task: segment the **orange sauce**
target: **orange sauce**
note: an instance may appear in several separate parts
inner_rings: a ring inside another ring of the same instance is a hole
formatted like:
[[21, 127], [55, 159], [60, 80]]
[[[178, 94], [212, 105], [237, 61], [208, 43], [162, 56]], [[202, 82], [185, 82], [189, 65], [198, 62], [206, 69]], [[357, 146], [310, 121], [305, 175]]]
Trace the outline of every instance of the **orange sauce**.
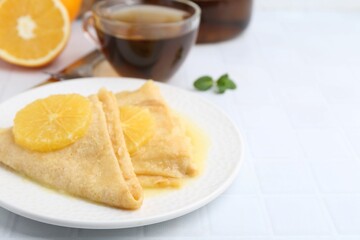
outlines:
[[[198, 172], [195, 177], [184, 178], [182, 186], [189, 184], [199, 176], [202, 174], [206, 166], [206, 161], [211, 143], [210, 140], [204, 130], [201, 129], [198, 125], [188, 118], [183, 116], [184, 115], [177, 114], [185, 128], [186, 134], [191, 140], [192, 145], [193, 149], [193, 163], [197, 166]], [[176, 191], [182, 187], [178, 188], [144, 188], [145, 199], [149, 197], [155, 197], [166, 193], [170, 193]]]

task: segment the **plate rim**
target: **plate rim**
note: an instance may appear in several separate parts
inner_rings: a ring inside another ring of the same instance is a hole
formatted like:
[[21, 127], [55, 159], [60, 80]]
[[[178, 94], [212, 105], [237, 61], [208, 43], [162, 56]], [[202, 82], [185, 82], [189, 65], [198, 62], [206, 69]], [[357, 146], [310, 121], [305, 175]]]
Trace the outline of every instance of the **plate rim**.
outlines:
[[[5, 202], [0, 199], [0, 206], [9, 211], [26, 218], [40, 222], [57, 226], [66, 227], [86, 229], [117, 229], [130, 228], [144, 226], [167, 221], [185, 215], [198, 209], [206, 205], [221, 195], [233, 182], [237, 176], [240, 169], [244, 162], [245, 150], [245, 144], [243, 136], [234, 121], [220, 108], [210, 101], [182, 88], [160, 82], [155, 83], [185, 94], [190, 94], [198, 100], [196, 101], [201, 101], [212, 108], [221, 113], [222, 116], [226, 118], [234, 129], [237, 137], [241, 143], [240, 148], [240, 156], [238, 156], [238, 162], [227, 179], [217, 188], [210, 194], [203, 198], [193, 203], [167, 213], [150, 217], [146, 217], [142, 219], [135, 219], [113, 223], [104, 221], [99, 222], [87, 221], [88, 222], [72, 220], [70, 221], [37, 214], [32, 211], [25, 211], [22, 209]], [[11, 97], [0, 103], [0, 107], [10, 101], [24, 94], [28, 94], [39, 89], [51, 86], [72, 84], [73, 82], [88, 81], [100, 81], [104, 80], [111, 81], [131, 81], [141, 83], [145, 83], [145, 79], [134, 78], [102, 77], [91, 77], [87, 78], [80, 78], [48, 84], [24, 91]]]

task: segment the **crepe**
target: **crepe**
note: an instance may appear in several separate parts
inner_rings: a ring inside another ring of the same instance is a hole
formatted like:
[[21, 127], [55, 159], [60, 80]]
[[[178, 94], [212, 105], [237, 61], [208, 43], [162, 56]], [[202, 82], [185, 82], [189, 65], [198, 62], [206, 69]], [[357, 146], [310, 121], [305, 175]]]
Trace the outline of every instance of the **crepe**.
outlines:
[[101, 90], [98, 95], [93, 95], [89, 97], [92, 108], [92, 121], [86, 135], [71, 145], [59, 150], [45, 153], [31, 151], [18, 146], [14, 141], [12, 129], [8, 129], [0, 133], [0, 162], [16, 171], [29, 177], [43, 184], [58, 190], [62, 190], [68, 193], [90, 200], [119, 208], [130, 209], [137, 209], [142, 205], [143, 197], [143, 192], [134, 172], [129, 155], [127, 151], [120, 123], [118, 107], [116, 103], [115, 96], [105, 90]]
[[193, 160], [192, 146], [190, 138], [185, 134], [185, 128], [178, 117], [174, 113], [167, 105], [158, 88], [152, 81], [148, 81], [139, 89], [135, 91], [127, 91], [116, 94], [119, 106], [125, 106], [130, 105], [148, 108], [155, 120], [155, 133], [145, 145], [139, 147], [138, 151], [131, 156], [132, 162], [136, 173], [142, 186], [147, 187], [175, 187], [181, 185], [181, 180], [186, 177], [196, 175], [197, 170]]

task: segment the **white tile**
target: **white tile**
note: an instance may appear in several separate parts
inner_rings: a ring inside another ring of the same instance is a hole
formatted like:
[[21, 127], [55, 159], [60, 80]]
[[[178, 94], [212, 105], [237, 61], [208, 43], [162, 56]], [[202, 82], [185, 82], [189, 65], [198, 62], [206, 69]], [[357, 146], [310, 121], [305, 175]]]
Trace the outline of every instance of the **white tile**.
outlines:
[[[40, 82], [46, 79], [47, 77], [43, 74], [39, 73], [35, 75], [34, 73], [32, 74], [27, 71], [28, 70], [24, 70], [21, 72], [16, 72], [12, 73], [12, 77], [11, 82], [5, 84], [1, 98], [2, 102], [3, 101], [20, 93], [30, 89], [35, 85]], [[26, 81], [22, 80], [24, 79], [28, 80]]]
[[[212, 61], [211, 59], [213, 58], [208, 58], [209, 62], [198, 60], [194, 55], [194, 58], [189, 58], [186, 62], [186, 64], [182, 70], [187, 72], [189, 79], [186, 81], [193, 82], [198, 78], [206, 75], [210, 76], [215, 80], [222, 75], [228, 72], [228, 71], [226, 67], [221, 61], [216, 61], [218, 60]], [[203, 68], [204, 64], [206, 64], [206, 69]], [[211, 90], [207, 91], [211, 93]]]
[[360, 101], [360, 95], [359, 93], [360, 89], [360, 85], [358, 84], [345, 85], [342, 81], [335, 85], [323, 85], [320, 87], [323, 94], [328, 102], [332, 104], [348, 104], [359, 103]]
[[[308, 10], [306, 11], [286, 11], [286, 14], [281, 14], [283, 21], [282, 23], [287, 26], [286, 30], [291, 32], [300, 34], [305, 38], [309, 36], [307, 35], [301, 34], [304, 31], [310, 34], [315, 36], [319, 35], [334, 34], [334, 29], [336, 29], [336, 32], [345, 33], [351, 32], [359, 28], [345, 23], [351, 19], [359, 19], [355, 12], [351, 15], [349, 11], [349, 18], [345, 18], [336, 11], [308, 11], [311, 10], [325, 10], [336, 9], [338, 10], [347, 8], [341, 8], [341, 6], [345, 6], [349, 9], [354, 9], [354, 6], [358, 6], [358, 2], [350, 1], [342, 1], [340, 2], [336, 0], [326, 1], [319, 0], [313, 1], [304, 1], [294, 0], [290, 1], [284, 0], [286, 1], [280, 1], [278, 2], [292, 4], [293, 8], [299, 10], [299, 9]], [[331, 40], [326, 38], [323, 42], [325, 43]], [[316, 6], [316, 8], [310, 8]], [[285, 4], [284, 6], [289, 6]], [[311, 26], [309, 29], [309, 24]]]
[[326, 203], [335, 225], [339, 233], [346, 235], [360, 235], [360, 196], [333, 196], [326, 198]]
[[344, 67], [319, 68], [319, 76], [318, 80], [320, 83], [319, 87], [328, 103], [335, 104], [360, 103], [360, 97], [359, 93], [360, 89], [360, 85], [358, 84], [358, 80], [353, 73], [352, 69], [348, 66], [342, 66]]
[[306, 236], [302, 237], [296, 236], [287, 236], [285, 237], [276, 237], [272, 239], [275, 240], [338, 240], [338, 238], [332, 237], [316, 236]]
[[8, 235], [8, 234], [11, 230], [11, 228], [14, 222], [16, 215], [2, 208], [0, 208], [0, 239], [4, 236]]
[[308, 235], [329, 235], [331, 232], [331, 227], [327, 220], [319, 202], [317, 198], [312, 196], [306, 197], [282, 196], [265, 197], [267, 208], [275, 234], [280, 235], [293, 235], [297, 236]]
[[270, 164], [273, 162], [277, 162], [292, 163], [296, 164], [300, 161], [305, 161], [304, 158], [305, 157], [294, 156], [291, 156], [287, 157], [271, 157], [257, 158], [253, 157], [251, 158], [252, 160], [255, 164], [258, 163]]
[[271, 104], [275, 103], [275, 99], [272, 92], [270, 88], [258, 86], [254, 87], [243, 87], [239, 86], [236, 90], [236, 104], [240, 105], [255, 104]]
[[338, 237], [337, 240], [359, 240], [359, 236], [354, 236], [352, 237]]
[[241, 87], [270, 87], [274, 84], [271, 78], [270, 72], [264, 67], [259, 66], [255, 64], [243, 63], [239, 68], [239, 63], [234, 58], [234, 60], [228, 63], [227, 64], [229, 71], [230, 76], [236, 81], [238, 82], [240, 88]]
[[256, 171], [259, 181], [262, 192], [267, 194], [286, 193], [298, 193], [306, 193], [304, 194], [314, 193], [315, 189], [315, 184], [311, 173], [307, 167], [303, 162], [299, 161], [296, 162], [292, 161], [286, 161], [283, 160], [279, 161], [257, 161], [255, 167], [256, 165]]
[[312, 104], [304, 103], [299, 104], [292, 104], [286, 106], [286, 110], [289, 116], [291, 122], [293, 126], [297, 128], [312, 127], [333, 127], [337, 126], [337, 122], [334, 117], [331, 111], [330, 112], [326, 106], [327, 105], [319, 104], [310, 103]]
[[297, 132], [299, 141], [305, 152], [307, 158], [313, 158], [326, 159], [333, 158], [348, 158], [352, 157], [352, 154], [347, 143], [345, 138], [340, 131], [335, 128], [317, 129], [313, 128], [309, 129], [298, 129]]
[[[341, 88], [342, 87], [352, 86], [358, 82], [353, 73], [353, 68], [350, 67], [345, 64], [338, 64], [338, 66], [317, 66], [317, 71], [315, 72], [317, 76], [317, 81], [319, 84], [321, 90], [325, 90], [321, 87], [332, 86], [337, 86]], [[329, 96], [331, 97], [335, 97], [338, 93], [334, 92], [335, 96]], [[334, 37], [336, 36], [331, 36]]]
[[135, 237], [139, 238], [139, 237], [143, 236], [143, 227], [135, 227], [137, 228], [119, 229], [109, 229], [105, 230], [97, 229], [99, 230], [84, 229], [80, 229], [78, 234], [79, 238], [94, 239], [117, 239], [125, 237]]
[[[143, 239], [140, 237], [124, 237], [120, 235], [121, 236], [116, 235], [116, 232], [113, 232], [111, 229], [108, 236], [105, 232], [102, 236], [101, 234], [96, 237], [88, 236], [81, 237], [79, 236], [74, 236], [67, 238], [54, 238], [57, 240], [69, 239], [70, 240], [78, 240], [95, 239], [114, 239], [119, 240], [117, 239], [126, 240], [132, 240]], [[154, 238], [146, 238], [146, 240], [157, 240], [162, 238], [154, 239], [156, 238]], [[174, 238], [174, 240], [179, 240], [176, 238]], [[112, 233], [114, 234], [111, 234]]]
[[[254, 16], [254, 20], [251, 24], [252, 28], [249, 28], [249, 31], [264, 33], [269, 33], [284, 34], [284, 29], [282, 25], [280, 24], [281, 20], [281, 16], [277, 14], [271, 14], [270, 12], [264, 11], [255, 11], [253, 12]], [[257, 4], [256, 0], [254, 3]], [[257, 6], [256, 4], [255, 7]]]
[[[276, 85], [276, 86], [285, 87], [292, 87], [297, 86], [301, 87], [308, 86], [313, 86], [316, 82], [316, 78], [314, 75], [313, 68], [308, 66], [305, 66], [304, 63], [300, 65], [298, 64], [293, 64], [295, 65], [290, 64], [285, 68], [284, 69], [284, 64], [282, 64], [275, 66], [271, 68], [271, 74], [273, 78], [272, 78]], [[299, 67], [302, 67], [301, 71], [299, 71]], [[283, 60], [286, 61], [286, 59]]]
[[[229, 237], [224, 238], [220, 238], [218, 239], [231, 240], [272, 240], [274, 239], [270, 236], [254, 237], [248, 237], [250, 236], [245, 237], [241, 237], [237, 236], [239, 237], [233, 237], [227, 238]], [[209, 238], [205, 239], [203, 240], [209, 240]], [[188, 240], [187, 238], [186, 240]]]
[[360, 127], [360, 117], [359, 104], [332, 104], [331, 106], [330, 104], [330, 108], [333, 112], [336, 118], [339, 119], [340, 123], [345, 127]]
[[[213, 74], [215, 73], [220, 74], [225, 70], [224, 67], [222, 55], [219, 49], [215, 48], [210, 49], [205, 46], [200, 46], [196, 48], [193, 48], [188, 57], [186, 60], [186, 65], [182, 66], [182, 67], [187, 69], [187, 70], [192, 72], [193, 71], [203, 75], [208, 74]], [[205, 56], [210, 56], [208, 57], [203, 57]]]
[[[327, 44], [319, 48], [319, 45], [315, 45], [312, 47], [303, 47], [299, 49], [299, 51], [303, 52], [301, 53], [304, 57], [306, 61], [307, 65], [317, 66], [332, 67], [344, 64], [346, 63], [338, 60], [337, 51], [333, 49], [335, 45], [331, 44]], [[326, 80], [326, 76], [321, 76], [319, 77], [325, 80]], [[324, 39], [324, 36], [319, 37]], [[331, 37], [333, 36], [329, 36], [329, 38]]]
[[[12, 74], [12, 70], [10, 69], [14, 68], [8, 64], [4, 62], [0, 61], [0, 102], [1, 102], [5, 100], [4, 92], [5, 94], [6, 85], [10, 84], [11, 82]], [[6, 69], [8, 70], [3, 70], [1, 69]]]
[[292, 128], [288, 117], [285, 111], [280, 107], [272, 105], [255, 105], [253, 106], [245, 106], [239, 108], [239, 113], [242, 120], [246, 127], [250, 128], [255, 127], [283, 128]]
[[196, 90], [195, 89], [193, 85], [194, 82], [196, 77], [194, 79], [190, 76], [188, 74], [186, 70], [187, 69], [181, 69], [177, 72], [176, 72], [174, 76], [170, 79], [169, 79], [168, 83], [177, 87], [185, 89], [192, 91]]
[[0, 236], [2, 236], [5, 232], [7, 230], [7, 226], [6, 226], [8, 222], [9, 212], [6, 210], [2, 208], [0, 208]]
[[[235, 69], [242, 69], [244, 65], [265, 65], [265, 59], [262, 58], [262, 54], [260, 50], [253, 41], [252, 45], [248, 46], [244, 45], [240, 47], [238, 46], [236, 47], [231, 47], [233, 48], [237, 50], [236, 52], [232, 52], [231, 54], [223, 54], [223, 60], [226, 65], [229, 66], [229, 72], [230, 70], [232, 74], [234, 70]], [[243, 49], [246, 48], [246, 50]]]
[[259, 62], [264, 62], [259, 48], [256, 42], [256, 33], [250, 31], [246, 33], [248, 33], [239, 38], [234, 41], [230, 41], [222, 43], [218, 45], [219, 49], [222, 53], [228, 53], [226, 54], [221, 54], [226, 65], [237, 66], [240, 70], [242, 66], [250, 64], [258, 66]]
[[194, 212], [173, 220], [167, 221], [162, 223], [146, 226], [144, 230], [145, 234], [145, 237], [157, 237], [155, 238], [163, 237], [167, 237], [167, 238], [175, 236], [179, 237], [198, 236], [204, 235], [206, 233], [206, 229], [205, 216], [204, 209], [201, 209]]
[[248, 49], [250, 48], [254, 46], [255, 46], [254, 41], [255, 35], [253, 31], [249, 31], [249, 32], [241, 37], [231, 41], [227, 41], [217, 44], [217, 47], [223, 54], [224, 52], [231, 53], [227, 55], [240, 55], [244, 53], [252, 52], [253, 49]]
[[36, 239], [43, 238], [47, 239], [52, 238], [67, 238], [71, 236], [74, 229], [56, 226], [42, 223], [25, 218], [17, 216], [13, 227], [12, 227], [10, 236], [13, 238], [34, 238]]
[[336, 161], [312, 162], [311, 165], [314, 176], [319, 186], [320, 191], [324, 193], [360, 193], [360, 164], [356, 161], [346, 160], [340, 159]]
[[[217, 239], [222, 240], [272, 240], [274, 239], [270, 236], [263, 236], [259, 237], [255, 236], [248, 236], [244, 237], [240, 236], [234, 236], [226, 237], [220, 236], [222, 237], [216, 236], [205, 236], [207, 237], [202, 236], [198, 236], [194, 235], [194, 236], [183, 238], [174, 237], [168, 238], [146, 238], [146, 240], [160, 240], [158, 239], [165, 240], [170, 240], [168, 239], [175, 240], [213, 240]], [[136, 239], [132, 239], [130, 240], [134, 240]], [[323, 239], [326, 240], [328, 239]]]
[[252, 153], [256, 158], [265, 158], [278, 157], [283, 158], [299, 156], [303, 155], [297, 141], [296, 136], [293, 131], [289, 131], [288, 129], [276, 128], [255, 128], [246, 130], [247, 136], [249, 146]]
[[222, 196], [213, 203], [206, 207], [209, 215], [211, 235], [226, 236], [236, 236], [247, 235], [251, 236], [262, 235], [267, 235], [269, 232], [269, 227], [266, 221], [266, 217], [259, 201], [257, 197], [235, 196]]
[[278, 86], [275, 90], [276, 93], [273, 93], [279, 98], [280, 98], [283, 103], [292, 104], [323, 104], [325, 103], [325, 99], [322, 94], [320, 90], [315, 86], [295, 86], [297, 87], [292, 86], [286, 87], [282, 86]]
[[346, 128], [345, 131], [345, 133], [352, 147], [356, 152], [359, 157], [360, 157], [360, 128]]
[[[324, 35], [320, 33], [321, 34], [314, 34], [311, 36], [305, 36], [298, 33], [291, 36], [299, 39], [293, 41], [296, 43], [296, 47], [300, 50], [306, 53], [311, 52], [312, 52], [312, 54], [308, 54], [306, 55], [312, 56], [314, 53], [318, 55], [321, 55], [320, 53], [325, 50], [327, 50], [334, 46], [334, 44], [330, 41], [324, 41]], [[323, 53], [322, 56], [328, 56], [325, 54], [334, 54], [332, 53]], [[323, 26], [323, 28], [328, 28], [328, 26]], [[314, 27], [310, 30], [314, 30], [316, 31]], [[304, 25], [301, 27], [305, 27]]]
[[245, 161], [241, 167], [240, 171], [237, 177], [229, 188], [224, 194], [226, 195], [247, 194], [257, 194], [258, 186], [258, 184], [256, 176], [253, 168], [249, 162], [249, 159], [245, 157]]
[[[273, 31], [275, 32], [267, 31], [260, 31], [255, 33], [256, 37], [256, 43], [261, 46], [265, 48], [266, 47], [270, 47], [276, 50], [279, 48], [283, 47], [282, 53], [278, 53], [281, 57], [284, 52], [290, 53], [292, 49], [291, 50], [288, 40], [287, 42], [286, 34], [282, 31]], [[268, 57], [272, 56], [271, 55], [270, 53], [267, 57]]]
[[[281, 70], [283, 72], [287, 70], [283, 68], [284, 65], [291, 66], [297, 66], [305, 64], [305, 60], [302, 55], [298, 53], [296, 49], [285, 44], [282, 44], [282, 46], [269, 46], [267, 45], [263, 46], [259, 46], [262, 50], [263, 54], [262, 58], [265, 59], [266, 63], [273, 68], [277, 70], [275, 80], [277, 83], [281, 83], [286, 85], [299, 84], [301, 85], [308, 81], [309, 77], [305, 77], [300, 80], [299, 74], [299, 70], [298, 72], [292, 71], [297, 74], [291, 74], [290, 78], [286, 78], [282, 75]], [[279, 70], [278, 66], [282, 66]], [[304, 71], [304, 66], [301, 70]], [[278, 41], [282, 41], [280, 38]]]
[[356, 67], [352, 67], [350, 68], [355, 80], [358, 79], [360, 79], [360, 68], [359, 70], [358, 66], [354, 66]]

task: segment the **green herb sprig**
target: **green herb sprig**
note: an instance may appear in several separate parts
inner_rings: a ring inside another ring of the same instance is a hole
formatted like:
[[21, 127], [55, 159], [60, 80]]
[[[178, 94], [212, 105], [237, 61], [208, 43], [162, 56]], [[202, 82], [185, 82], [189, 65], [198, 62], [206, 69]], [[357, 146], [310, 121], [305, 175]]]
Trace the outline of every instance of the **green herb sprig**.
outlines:
[[197, 90], [202, 91], [206, 91], [213, 87], [214, 83], [212, 77], [208, 76], [203, 76], [199, 78], [194, 82], [194, 86]]
[[206, 91], [210, 89], [215, 86], [216, 88], [216, 92], [220, 94], [222, 94], [226, 92], [226, 90], [233, 90], [237, 88], [237, 87], [234, 81], [230, 78], [228, 74], [225, 74], [221, 76], [215, 81], [211, 76], [203, 76], [194, 81], [194, 86], [195, 88], [200, 91]]

